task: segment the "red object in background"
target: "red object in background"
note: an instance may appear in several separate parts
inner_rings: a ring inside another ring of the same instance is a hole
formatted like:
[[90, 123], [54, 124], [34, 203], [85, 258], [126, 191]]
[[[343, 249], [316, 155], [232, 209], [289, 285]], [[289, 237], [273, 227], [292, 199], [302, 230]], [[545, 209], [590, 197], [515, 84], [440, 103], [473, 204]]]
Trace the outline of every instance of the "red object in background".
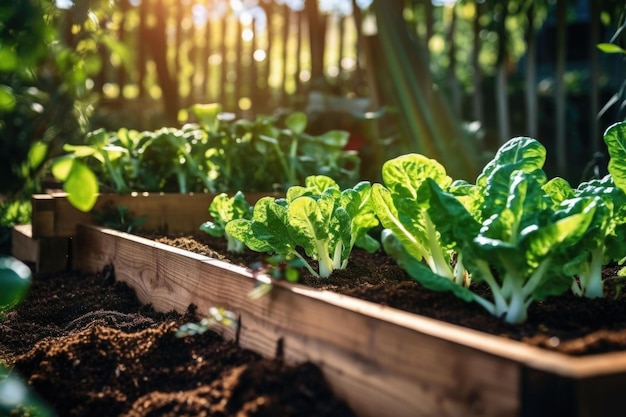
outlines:
[[361, 148], [365, 142], [365, 138], [364, 138], [360, 135], [358, 133], [350, 132], [349, 140], [345, 147], [343, 148], [346, 150], [351, 150], [360, 151]]

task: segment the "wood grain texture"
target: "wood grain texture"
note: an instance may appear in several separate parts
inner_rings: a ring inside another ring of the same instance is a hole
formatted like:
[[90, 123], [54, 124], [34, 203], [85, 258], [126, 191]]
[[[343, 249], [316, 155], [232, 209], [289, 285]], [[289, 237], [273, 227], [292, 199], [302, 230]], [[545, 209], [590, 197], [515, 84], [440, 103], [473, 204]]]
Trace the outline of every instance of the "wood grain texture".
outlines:
[[24, 262], [31, 264], [37, 274], [46, 274], [55, 273], [66, 270], [68, 266], [68, 260], [69, 242], [67, 238], [33, 238], [32, 233], [32, 226], [28, 224], [26, 225], [16, 225], [12, 227], [11, 242], [11, 250], [12, 256]]
[[576, 404], [575, 411], [594, 409], [608, 391], [592, 382], [624, 378], [626, 374], [625, 354], [580, 358], [573, 358], [525, 345], [521, 343], [485, 334], [349, 297], [296, 285], [278, 283], [269, 295], [253, 302], [247, 295], [255, 283], [251, 274], [243, 268], [131, 235], [90, 226], [80, 226], [75, 241], [75, 268], [96, 273], [108, 264], [114, 265], [117, 279], [128, 283], [135, 288], [142, 302], [151, 303], [156, 309], [185, 311], [192, 302], [201, 314], [213, 306], [225, 307], [240, 316], [239, 344], [273, 358], [279, 345], [287, 362], [311, 361], [320, 366], [334, 390], [362, 416], [522, 416], [524, 400], [538, 395], [532, 382], [538, 379], [524, 377], [530, 372], [548, 375], [592, 393], [581, 397], [583, 404]]

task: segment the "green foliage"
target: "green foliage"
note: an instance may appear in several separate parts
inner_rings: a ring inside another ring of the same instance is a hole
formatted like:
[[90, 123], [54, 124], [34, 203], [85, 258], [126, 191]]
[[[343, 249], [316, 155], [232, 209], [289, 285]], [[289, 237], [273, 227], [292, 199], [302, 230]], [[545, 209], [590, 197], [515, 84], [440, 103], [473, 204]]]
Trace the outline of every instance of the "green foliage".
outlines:
[[238, 191], [234, 196], [229, 198], [228, 194], [224, 193], [218, 195], [214, 198], [209, 207], [209, 213], [213, 220], [204, 222], [199, 229], [215, 237], [226, 237], [227, 241], [227, 250], [233, 252], [242, 253], [245, 247], [241, 241], [227, 234], [225, 229], [228, 222], [238, 219], [252, 219], [252, 208], [241, 191]]
[[441, 186], [445, 188], [452, 184], [452, 179], [447, 175], [444, 167], [436, 161], [419, 154], [408, 154], [388, 161], [383, 165], [382, 172], [383, 181], [385, 185], [375, 184], [372, 189], [372, 198], [375, 211], [383, 227], [392, 231], [397, 238], [403, 243], [405, 250], [419, 261], [424, 260], [433, 272], [446, 277], [461, 284], [466, 279], [461, 262], [457, 262], [458, 269], [454, 270], [450, 265], [452, 252], [442, 244], [427, 211], [427, 207], [418, 198], [418, 191], [423, 183], [429, 178], [434, 180]]
[[[346, 268], [352, 248], [357, 244], [371, 251], [375, 250], [379, 247], [366, 232], [378, 224], [374, 216], [369, 197], [371, 187], [368, 182], [361, 182], [354, 187], [341, 191], [339, 185], [327, 176], [311, 176], [306, 179], [305, 186], [294, 186], [289, 188], [284, 199], [265, 197], [255, 203], [252, 220], [240, 219], [229, 222], [226, 226], [226, 232], [244, 243], [250, 249], [261, 252], [267, 252], [287, 257], [302, 259], [306, 268], [315, 276], [328, 277], [334, 270]], [[319, 274], [306, 260], [305, 256], [317, 261]], [[298, 250], [305, 251], [303, 256]]]
[[[536, 140], [520, 137], [511, 140], [502, 146], [491, 161], [486, 164], [474, 185], [464, 182], [452, 182], [438, 163], [423, 157], [412, 155], [389, 162], [385, 179], [389, 189], [376, 184], [376, 211], [387, 230], [383, 235], [383, 246], [411, 276], [427, 288], [438, 291], [450, 291], [464, 300], [477, 302], [493, 314], [511, 323], [519, 323], [526, 319], [528, 306], [534, 301], [561, 294], [575, 284], [590, 287], [585, 280], [575, 281], [572, 272], [580, 273], [581, 257], [574, 263], [574, 254], [583, 253], [590, 257], [597, 245], [599, 235], [604, 236], [616, 227], [609, 228], [611, 202], [619, 203], [606, 187], [591, 191], [589, 186], [581, 186], [581, 191], [571, 190], [565, 181], [558, 179], [548, 180], [542, 169], [546, 154], [545, 148]], [[460, 273], [451, 273], [450, 264], [453, 259], [467, 269], [473, 281], [487, 283], [493, 297], [486, 298], [476, 293]], [[623, 245], [616, 245], [616, 251], [624, 251]], [[612, 220], [614, 226], [622, 220]], [[586, 296], [594, 296], [592, 290]]]
[[301, 184], [307, 176], [318, 173], [331, 175], [343, 184], [358, 178], [360, 160], [356, 152], [343, 150], [348, 140], [348, 132], [333, 130], [317, 136], [306, 135], [307, 118], [303, 113], [295, 112], [286, 118], [284, 127], [280, 126], [277, 117], [259, 116], [253, 121], [243, 119], [235, 120], [227, 114], [221, 113], [219, 105], [194, 105], [191, 109], [200, 124], [189, 123], [180, 128], [163, 128], [153, 131], [139, 131], [122, 128], [113, 133], [100, 129], [88, 133], [82, 146], [68, 144], [63, 147], [66, 154], [53, 160], [51, 170], [55, 177], [62, 181], [72, 203], [82, 210], [90, 210], [100, 189], [121, 192], [139, 191], [190, 192], [267, 191], [282, 190], [292, 185]]
[[608, 170], [617, 186], [624, 191], [626, 191], [626, 122], [621, 122], [611, 125], [605, 132], [604, 137], [604, 141], [607, 147], [610, 158], [608, 165]]
[[11, 199], [6, 201], [0, 201], [0, 257], [4, 254], [10, 254], [11, 250], [11, 229], [14, 225], [21, 224], [26, 224], [30, 222], [32, 208], [30, 200]]

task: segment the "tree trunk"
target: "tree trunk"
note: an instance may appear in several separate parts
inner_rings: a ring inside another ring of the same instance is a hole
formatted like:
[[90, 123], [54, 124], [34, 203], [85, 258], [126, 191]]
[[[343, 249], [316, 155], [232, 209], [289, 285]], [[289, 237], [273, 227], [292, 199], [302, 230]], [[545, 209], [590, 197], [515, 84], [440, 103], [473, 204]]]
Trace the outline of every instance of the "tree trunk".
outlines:
[[177, 117], [179, 108], [178, 85], [177, 78], [171, 76], [168, 66], [167, 58], [166, 17], [166, 11], [162, 0], [157, 0], [154, 8], [156, 20], [156, 24], [147, 30], [151, 50], [157, 73], [158, 81], [162, 91], [162, 99], [164, 107], [165, 117], [165, 122], [171, 125], [177, 124]]
[[317, 1], [309, 1], [305, 1], [305, 11], [307, 15], [309, 34], [309, 39], [311, 51], [311, 80], [314, 81], [324, 79], [324, 61], [325, 49], [326, 27], [326, 22], [324, 17], [319, 12]]

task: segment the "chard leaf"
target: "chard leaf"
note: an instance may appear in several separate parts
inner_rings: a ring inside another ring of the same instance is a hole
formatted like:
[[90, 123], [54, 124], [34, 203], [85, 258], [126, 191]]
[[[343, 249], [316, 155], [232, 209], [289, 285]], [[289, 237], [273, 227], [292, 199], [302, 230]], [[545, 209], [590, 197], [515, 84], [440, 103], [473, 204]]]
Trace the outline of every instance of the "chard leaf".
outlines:
[[510, 140], [500, 147], [493, 159], [485, 166], [482, 172], [477, 179], [476, 184], [482, 187], [486, 186], [495, 170], [504, 166], [509, 166], [510, 172], [517, 169], [529, 172], [542, 169], [546, 158], [546, 149], [541, 143], [534, 139], [527, 137], [517, 137]]
[[495, 170], [485, 190], [485, 196], [481, 210], [481, 218], [484, 223], [480, 233], [486, 236], [509, 241], [516, 241], [520, 230], [528, 224], [540, 224], [545, 220], [540, 217], [546, 217], [551, 213], [547, 210], [550, 206], [551, 202], [541, 188], [545, 181], [545, 173], [540, 170], [529, 172], [518, 170], [510, 171], [514, 166], [504, 166]]
[[401, 215], [395, 205], [392, 196], [391, 191], [380, 184], [373, 184], [371, 192], [371, 196], [375, 211], [383, 227], [392, 231], [402, 243], [409, 254], [414, 257], [419, 261], [428, 256], [429, 252], [424, 246], [423, 242], [427, 238], [424, 228], [420, 222], [423, 217], [419, 215], [419, 209], [415, 206], [415, 216]]
[[393, 192], [394, 199], [407, 199], [415, 201], [417, 197], [417, 192], [422, 183], [428, 178], [432, 179], [443, 188], [447, 187], [452, 183], [452, 179], [447, 175], [444, 167], [437, 161], [420, 154], [407, 154], [388, 161], [383, 164], [382, 171], [382, 176], [385, 186]]
[[334, 179], [324, 175], [316, 175], [314, 176], [308, 176], [305, 180], [305, 187], [313, 192], [317, 194], [322, 194], [328, 189], [334, 189], [339, 190], [339, 186]]
[[570, 198], [574, 197], [574, 190], [568, 182], [564, 179], [560, 177], [556, 177], [551, 179], [546, 183], [542, 187], [543, 191], [550, 197], [555, 207], [559, 205], [563, 201]]
[[425, 197], [428, 196], [428, 213], [436, 228], [445, 244], [452, 247], [457, 246], [463, 247], [479, 233], [480, 225], [473, 217], [457, 197], [449, 193], [443, 191], [435, 181], [429, 180], [420, 188], [420, 195]]
[[270, 252], [274, 249], [267, 241], [257, 238], [253, 230], [253, 225], [259, 224], [250, 220], [244, 219], [237, 219], [228, 223], [225, 229], [227, 234], [236, 239], [242, 242], [250, 249], [259, 252]]
[[341, 193], [340, 205], [345, 208], [351, 219], [351, 231], [352, 239], [350, 246], [355, 245], [371, 253], [379, 249], [380, 245], [377, 240], [368, 235], [368, 231], [377, 226], [379, 222], [376, 216], [370, 195], [371, 189], [371, 184], [367, 181], [362, 181], [353, 188], [345, 190]]
[[287, 209], [288, 223], [293, 233], [298, 245], [304, 248], [307, 255], [316, 257], [319, 255], [318, 246], [322, 242], [326, 242], [329, 237], [330, 232], [329, 227], [329, 221], [333, 212], [334, 202], [332, 199], [327, 197], [316, 200], [310, 197], [304, 196], [291, 201]]
[[608, 170], [617, 186], [624, 191], [626, 191], [626, 122], [620, 122], [614, 124], [607, 129], [604, 134], [604, 141], [607, 146], [610, 159], [608, 165]]

